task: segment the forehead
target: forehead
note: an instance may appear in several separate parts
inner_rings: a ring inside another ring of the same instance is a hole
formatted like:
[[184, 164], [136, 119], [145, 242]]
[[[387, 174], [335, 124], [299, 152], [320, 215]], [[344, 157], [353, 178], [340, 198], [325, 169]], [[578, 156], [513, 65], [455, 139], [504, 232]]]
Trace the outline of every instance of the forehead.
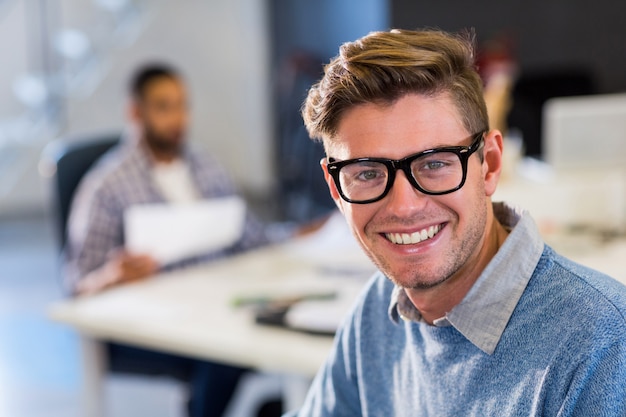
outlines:
[[184, 95], [185, 91], [183, 84], [180, 80], [176, 78], [162, 76], [164, 77], [158, 77], [150, 81], [145, 85], [142, 96], [143, 100], [161, 99], [171, 97], [178, 97]]
[[470, 134], [465, 128], [459, 112], [448, 94], [431, 95], [408, 94], [391, 103], [371, 103], [361, 104], [347, 110], [342, 116], [338, 124], [337, 134], [325, 142], [327, 153], [336, 159], [347, 159], [370, 156], [399, 159], [410, 154], [441, 146], [460, 145]]

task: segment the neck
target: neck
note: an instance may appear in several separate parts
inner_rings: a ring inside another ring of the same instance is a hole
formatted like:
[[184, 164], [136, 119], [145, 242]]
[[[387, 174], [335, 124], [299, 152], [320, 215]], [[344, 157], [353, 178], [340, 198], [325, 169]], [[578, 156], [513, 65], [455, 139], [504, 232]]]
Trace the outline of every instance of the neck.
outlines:
[[419, 311], [426, 322], [432, 325], [435, 320], [444, 316], [460, 303], [478, 279], [484, 269], [500, 248], [509, 233], [491, 213], [489, 217], [487, 231], [480, 250], [468, 263], [463, 269], [436, 287], [425, 289], [405, 289], [408, 297]]

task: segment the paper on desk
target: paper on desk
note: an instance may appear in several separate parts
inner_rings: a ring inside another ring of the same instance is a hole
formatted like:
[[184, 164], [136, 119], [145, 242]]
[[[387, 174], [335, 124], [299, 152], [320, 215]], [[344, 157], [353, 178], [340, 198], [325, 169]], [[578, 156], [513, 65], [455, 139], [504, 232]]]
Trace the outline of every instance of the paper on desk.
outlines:
[[289, 327], [294, 329], [322, 333], [332, 334], [338, 329], [345, 316], [349, 311], [358, 295], [362, 290], [362, 285], [358, 285], [354, 283], [350, 285], [345, 285], [337, 290], [337, 297], [331, 300], [310, 300], [298, 302], [291, 306], [285, 317], [285, 324]]
[[162, 265], [226, 248], [234, 244], [242, 235], [245, 223], [246, 204], [240, 197], [232, 196], [182, 204], [150, 204], [133, 206], [124, 213], [124, 229], [126, 249], [135, 253], [149, 254]]

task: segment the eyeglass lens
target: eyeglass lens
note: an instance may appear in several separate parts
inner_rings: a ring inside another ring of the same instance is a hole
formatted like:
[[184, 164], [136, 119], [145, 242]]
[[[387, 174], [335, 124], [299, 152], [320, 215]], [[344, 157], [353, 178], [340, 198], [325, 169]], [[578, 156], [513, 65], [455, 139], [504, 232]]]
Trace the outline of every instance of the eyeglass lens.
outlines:
[[[455, 189], [460, 185], [463, 179], [463, 168], [459, 155], [453, 152], [440, 151], [420, 156], [410, 162], [410, 171], [414, 179], [422, 189], [428, 192], [439, 193]], [[346, 165], [340, 170], [339, 177], [341, 190], [348, 199], [356, 201], [364, 201], [380, 197], [386, 189], [389, 178], [389, 169], [385, 163], [373, 161], [363, 161]]]

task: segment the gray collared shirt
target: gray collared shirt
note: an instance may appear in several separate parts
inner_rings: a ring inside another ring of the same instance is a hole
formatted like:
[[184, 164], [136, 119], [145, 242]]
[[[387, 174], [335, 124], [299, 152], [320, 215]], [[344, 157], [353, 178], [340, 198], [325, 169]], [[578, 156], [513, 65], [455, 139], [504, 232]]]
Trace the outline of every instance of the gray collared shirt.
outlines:
[[[146, 147], [132, 138], [128, 138], [100, 159], [95, 167], [89, 171], [81, 182], [73, 202], [68, 226], [69, 230], [68, 245], [66, 249], [65, 280], [69, 290], [73, 292], [77, 282], [87, 274], [105, 263], [111, 251], [124, 246], [123, 217], [125, 210], [134, 205], [143, 204], [165, 203], [166, 199], [155, 183], [152, 174], [152, 162]], [[196, 149], [186, 148], [181, 156], [189, 168], [192, 179], [201, 198], [208, 199], [233, 195], [236, 191], [231, 179], [216, 159]], [[215, 259], [229, 254], [256, 247], [268, 243], [264, 226], [248, 211], [243, 237], [234, 247], [223, 250], [207, 253], [203, 255], [165, 266], [168, 270]]]
[[[544, 243], [534, 222], [528, 213], [511, 207], [503, 203], [493, 203], [494, 214], [503, 226], [512, 231], [463, 300], [442, 318], [435, 320], [434, 326], [453, 326], [478, 348], [488, 354], [493, 353], [515, 308], [531, 277], [544, 249]], [[403, 288], [396, 286], [392, 294], [389, 310], [390, 318], [397, 323], [400, 317], [405, 320], [422, 321], [422, 316], [409, 299]]]

